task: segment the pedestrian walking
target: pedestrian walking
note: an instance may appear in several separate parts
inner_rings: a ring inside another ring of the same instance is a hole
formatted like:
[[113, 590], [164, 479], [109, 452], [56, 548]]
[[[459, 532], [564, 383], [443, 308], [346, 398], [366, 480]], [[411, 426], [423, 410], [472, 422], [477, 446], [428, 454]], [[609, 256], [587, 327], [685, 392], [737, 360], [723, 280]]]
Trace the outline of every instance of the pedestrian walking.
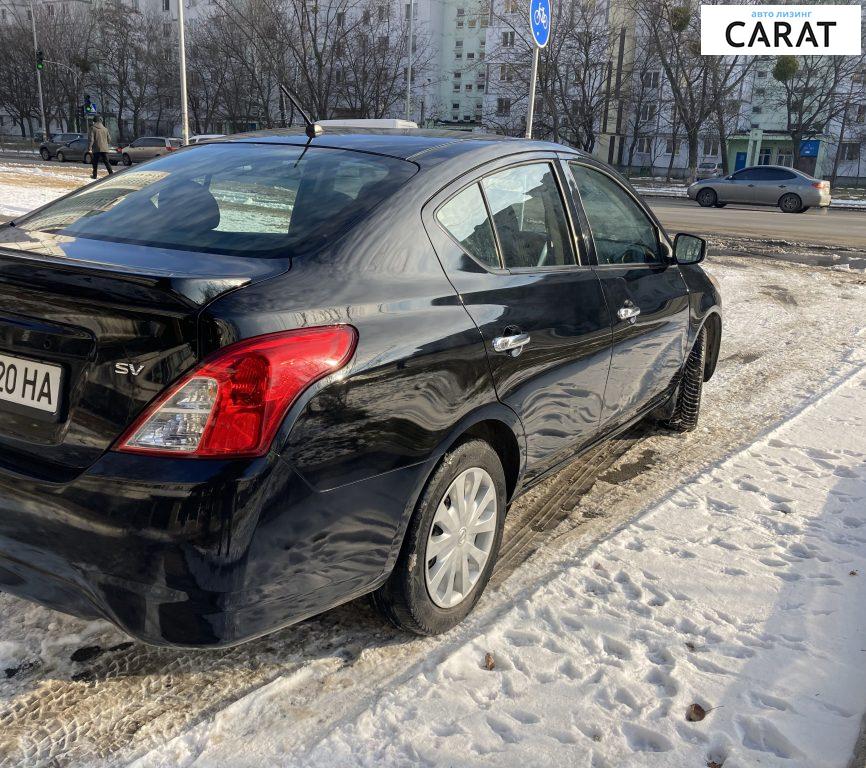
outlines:
[[97, 179], [97, 168], [101, 159], [110, 175], [114, 172], [109, 161], [108, 154], [110, 150], [110, 135], [100, 116], [95, 116], [89, 131], [89, 137], [88, 152], [90, 153], [92, 162], [92, 178]]

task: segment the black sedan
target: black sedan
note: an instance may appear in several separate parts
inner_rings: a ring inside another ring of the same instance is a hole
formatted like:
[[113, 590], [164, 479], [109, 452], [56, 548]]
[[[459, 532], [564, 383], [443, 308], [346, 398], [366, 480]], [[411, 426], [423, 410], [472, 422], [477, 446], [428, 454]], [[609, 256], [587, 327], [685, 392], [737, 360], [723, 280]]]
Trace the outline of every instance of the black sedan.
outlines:
[[446, 631], [477, 603], [496, 561], [508, 503], [578, 453], [649, 415], [670, 430], [691, 430], [697, 423], [702, 385], [714, 372], [721, 335], [720, 295], [700, 266], [706, 243], [685, 234], [671, 242], [653, 214], [617, 174], [581, 152], [554, 144], [448, 132], [329, 130], [311, 140], [291, 132], [255, 134], [172, 153], [72, 193], [0, 230], [0, 589], [79, 615], [104, 617], [149, 643], [200, 646], [232, 644], [266, 633], [365, 594], [398, 626], [424, 635]]

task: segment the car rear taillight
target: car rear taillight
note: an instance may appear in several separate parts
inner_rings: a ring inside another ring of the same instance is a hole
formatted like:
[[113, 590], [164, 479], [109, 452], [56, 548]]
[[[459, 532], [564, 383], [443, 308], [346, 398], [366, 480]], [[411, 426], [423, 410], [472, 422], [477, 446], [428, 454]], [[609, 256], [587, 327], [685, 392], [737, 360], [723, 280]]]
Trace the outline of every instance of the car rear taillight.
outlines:
[[291, 404], [314, 382], [346, 365], [353, 355], [358, 334], [352, 326], [340, 325], [303, 329], [260, 336], [225, 347], [207, 358], [149, 406], [117, 442], [116, 450], [154, 455], [208, 458], [259, 457], [266, 453]]
[[813, 182], [811, 186], [818, 189], [829, 189], [831, 184], [827, 181], [817, 181]]

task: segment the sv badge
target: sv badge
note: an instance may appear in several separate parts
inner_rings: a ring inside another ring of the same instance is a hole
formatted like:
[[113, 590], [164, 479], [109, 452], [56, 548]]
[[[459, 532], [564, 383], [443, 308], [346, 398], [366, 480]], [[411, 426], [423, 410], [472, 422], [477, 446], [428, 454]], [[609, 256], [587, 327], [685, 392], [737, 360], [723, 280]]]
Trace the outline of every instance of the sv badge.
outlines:
[[140, 374], [144, 367], [144, 364], [135, 365], [137, 364], [126, 362], [116, 362], [114, 368], [115, 373], [124, 375], [125, 374], [136, 376]]

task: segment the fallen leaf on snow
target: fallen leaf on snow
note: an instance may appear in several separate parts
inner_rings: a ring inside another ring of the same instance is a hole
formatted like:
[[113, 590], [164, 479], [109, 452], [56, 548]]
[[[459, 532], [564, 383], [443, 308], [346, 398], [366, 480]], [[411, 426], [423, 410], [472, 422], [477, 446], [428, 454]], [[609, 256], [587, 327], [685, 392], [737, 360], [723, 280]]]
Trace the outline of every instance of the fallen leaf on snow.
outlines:
[[485, 654], [485, 668], [491, 672], [495, 667], [495, 663], [494, 656], [489, 652]]
[[701, 705], [694, 703], [688, 707], [686, 714], [686, 720], [692, 722], [697, 722], [703, 720], [706, 715], [706, 711]]

